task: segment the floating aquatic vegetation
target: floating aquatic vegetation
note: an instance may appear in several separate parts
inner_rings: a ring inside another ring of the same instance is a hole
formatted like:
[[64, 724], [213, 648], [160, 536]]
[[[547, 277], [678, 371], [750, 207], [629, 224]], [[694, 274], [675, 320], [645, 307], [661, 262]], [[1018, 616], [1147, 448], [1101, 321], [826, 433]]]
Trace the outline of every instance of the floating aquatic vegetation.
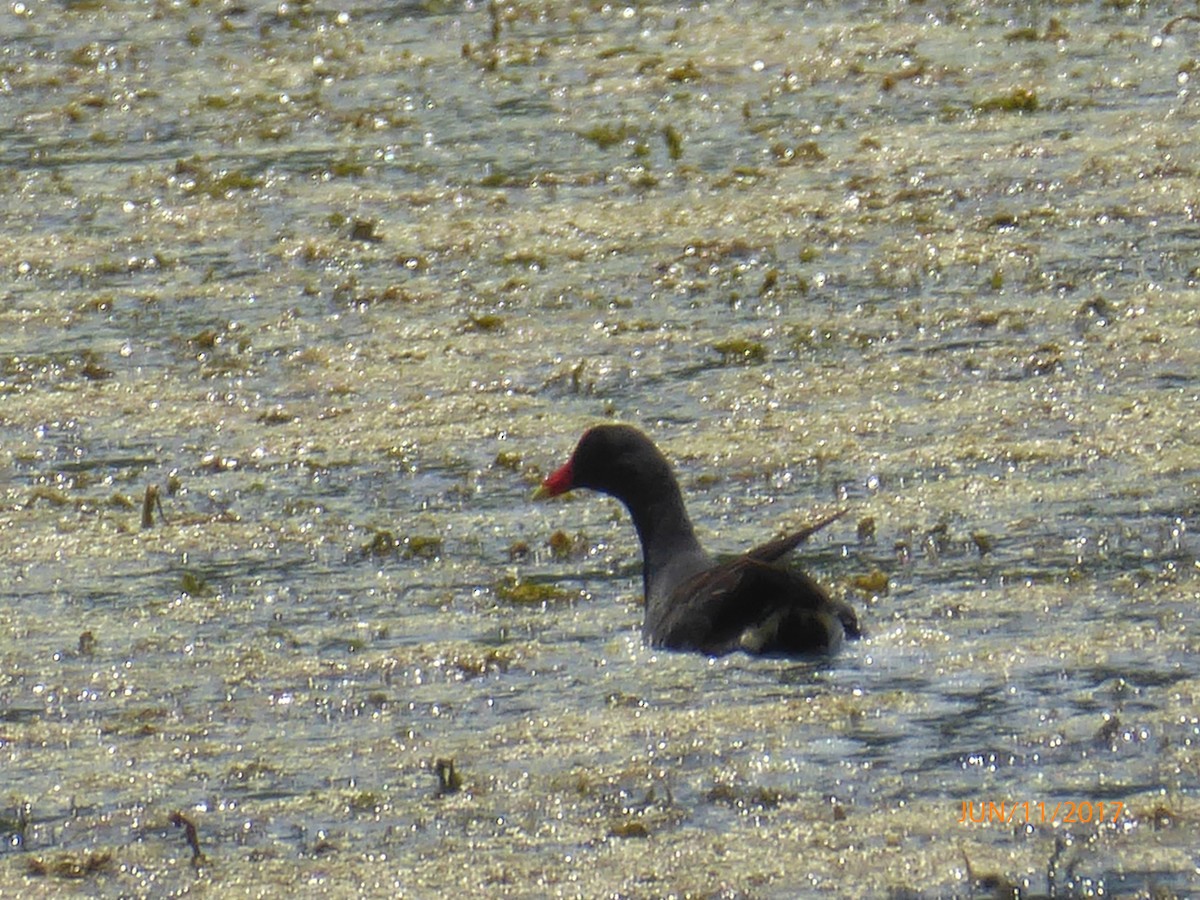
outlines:
[[179, 583], [182, 593], [195, 597], [204, 597], [213, 595], [213, 590], [201, 571], [186, 568], [181, 574]]
[[716, 784], [704, 795], [707, 802], [728, 805], [740, 810], [757, 809], [774, 809], [786, 801], [795, 798], [777, 789], [766, 787], [721, 781]]
[[110, 495], [108, 499], [107, 504], [110, 508], [120, 510], [130, 511], [136, 508], [138, 504], [133, 498], [126, 494], [117, 492]]
[[982, 531], [973, 531], [970, 536], [973, 543], [981, 556], [988, 554], [993, 550], [995, 542], [991, 535]]
[[869, 596], [876, 596], [887, 593], [889, 586], [889, 576], [879, 568], [865, 574], [857, 575], [851, 579], [851, 585], [862, 594]]
[[697, 80], [701, 78], [701, 71], [697, 65], [693, 60], [689, 59], [679, 65], [669, 68], [665, 73], [668, 80], [675, 82], [688, 82]]
[[33, 507], [37, 501], [44, 501], [53, 506], [61, 507], [71, 504], [72, 500], [65, 491], [44, 485], [38, 485], [33, 488], [28, 499], [24, 505], [26, 509]]
[[398, 555], [405, 559], [420, 559], [431, 560], [439, 558], [443, 551], [443, 538], [435, 535], [408, 535], [398, 538], [392, 531], [385, 529], [375, 529], [369, 541], [360, 548], [361, 555], [365, 557], [383, 557], [391, 555]]
[[492, 462], [494, 466], [512, 471], [519, 471], [522, 461], [522, 456], [519, 452], [511, 451], [500, 451]]
[[757, 341], [741, 338], [732, 338], [712, 343], [712, 348], [720, 354], [724, 365], [746, 365], [765, 362], [768, 354], [765, 345]]
[[1061, 369], [1063, 365], [1063, 352], [1061, 347], [1054, 342], [1048, 342], [1038, 346], [1026, 359], [1023, 368], [1024, 375], [1028, 377], [1033, 376], [1045, 376], [1053, 373]]
[[276, 404], [257, 416], [256, 421], [262, 424], [271, 425], [292, 424], [300, 421], [300, 417], [291, 412], [281, 405]]
[[581, 137], [596, 145], [600, 150], [605, 150], [623, 143], [635, 133], [634, 129], [626, 123], [612, 123], [606, 122], [596, 124], [578, 132]]
[[420, 559], [431, 560], [439, 558], [444, 553], [444, 540], [438, 535], [409, 535], [404, 538], [401, 547], [402, 555], [407, 559]]
[[369, 168], [366, 164], [351, 156], [346, 156], [333, 161], [326, 170], [330, 176], [337, 178], [356, 178], [365, 175]]
[[498, 332], [504, 330], [505, 320], [501, 316], [493, 314], [484, 314], [480, 315], [469, 315], [462, 326], [462, 330], [489, 333]]
[[827, 155], [815, 140], [808, 140], [792, 145], [778, 142], [771, 145], [770, 152], [780, 166], [785, 166], [798, 162], [817, 163], [827, 159]]
[[384, 239], [379, 229], [379, 223], [374, 220], [355, 218], [351, 223], [347, 236], [348, 240], [370, 243], [381, 243]]
[[510, 604], [523, 606], [565, 603], [578, 599], [580, 593], [567, 590], [550, 583], [521, 580], [514, 576], [508, 576], [495, 584], [493, 589], [498, 600]]
[[582, 559], [587, 557], [593, 552], [593, 545], [586, 533], [581, 530], [571, 534], [557, 528], [547, 539], [546, 545], [555, 560]]
[[613, 823], [610, 827], [608, 833], [610, 837], [623, 838], [648, 838], [652, 834], [645, 822], [635, 818], [623, 818]]
[[474, 645], [458, 648], [439, 657], [433, 665], [444, 670], [455, 681], [466, 681], [491, 675], [507, 672], [517, 658], [517, 652], [508, 648], [492, 647], [482, 650]]
[[1044, 30], [1040, 31], [1035, 27], [1031, 26], [1016, 28], [1003, 34], [1004, 40], [1010, 43], [1033, 42], [1055, 42], [1069, 39], [1070, 35], [1061, 22], [1057, 17], [1050, 17]]
[[1029, 88], [1017, 87], [1006, 93], [987, 98], [974, 104], [973, 108], [976, 113], [1008, 112], [1031, 113], [1039, 110], [1039, 100], [1036, 92]]
[[80, 634], [77, 644], [77, 652], [82, 657], [90, 657], [95, 653], [98, 646], [98, 642], [92, 631], [88, 630]]
[[856, 535], [858, 540], [863, 543], [869, 543], [874, 541], [876, 533], [876, 522], [873, 516], [868, 516], [859, 520], [856, 527]]
[[900, 82], [916, 80], [921, 78], [927, 73], [927, 64], [922, 61], [907, 65], [893, 72], [888, 73], [883, 76], [880, 83], [881, 90], [887, 92], [893, 90]]
[[219, 169], [214, 171], [198, 157], [178, 160], [168, 181], [182, 190], [185, 195], [201, 194], [213, 199], [224, 199], [237, 192], [256, 190], [264, 184], [264, 178], [238, 169]]
[[666, 144], [668, 156], [671, 160], [676, 161], [682, 158], [683, 154], [683, 137], [681, 132], [673, 125], [667, 124], [662, 130], [663, 137]]
[[48, 859], [40, 857], [31, 858], [26, 864], [26, 871], [30, 876], [51, 877], [74, 880], [78, 880], [109, 869], [113, 858], [112, 851], [87, 851], [60, 854]]
[[760, 297], [765, 296], [775, 290], [779, 282], [779, 270], [775, 268], [770, 268], [765, 273], [758, 292]]

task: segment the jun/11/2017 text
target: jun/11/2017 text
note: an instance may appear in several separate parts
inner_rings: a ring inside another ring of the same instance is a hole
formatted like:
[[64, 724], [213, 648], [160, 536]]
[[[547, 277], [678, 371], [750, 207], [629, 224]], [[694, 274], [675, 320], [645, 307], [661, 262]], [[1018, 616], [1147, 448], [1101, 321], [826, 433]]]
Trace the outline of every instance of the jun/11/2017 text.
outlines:
[[1048, 823], [1081, 824], [1119, 821], [1125, 805], [1120, 801], [999, 801], [984, 801], [976, 802], [964, 800], [961, 805], [959, 824], [1041, 824]]

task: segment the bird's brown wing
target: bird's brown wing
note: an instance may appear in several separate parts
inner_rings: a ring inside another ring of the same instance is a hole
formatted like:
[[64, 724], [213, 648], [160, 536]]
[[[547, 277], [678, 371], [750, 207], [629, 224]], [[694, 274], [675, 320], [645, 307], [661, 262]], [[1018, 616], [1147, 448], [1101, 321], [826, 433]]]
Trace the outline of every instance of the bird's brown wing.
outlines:
[[810, 536], [846, 514], [849, 510], [843, 509], [826, 516], [809, 525], [751, 549], [744, 555], [748, 558], [765, 562], [774, 562], [798, 546]]

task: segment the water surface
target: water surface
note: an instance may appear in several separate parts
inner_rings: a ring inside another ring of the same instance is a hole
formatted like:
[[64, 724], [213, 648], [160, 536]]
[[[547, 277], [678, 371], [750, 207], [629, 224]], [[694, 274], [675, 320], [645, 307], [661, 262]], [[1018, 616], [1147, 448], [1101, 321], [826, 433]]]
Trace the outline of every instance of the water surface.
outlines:
[[[1197, 824], [1198, 395], [1196, 22], [1133, 4], [398, 4], [374, 6], [18, 2], [0, 12], [0, 264], [0, 534], [0, 746], [5, 774], [0, 885], [25, 895], [326, 894], [334, 896], [1186, 896], [1198, 891]], [[640, 645], [638, 545], [621, 509], [599, 496], [534, 507], [528, 494], [590, 424], [608, 418], [642, 425], [677, 464], [699, 532], [714, 550], [730, 553], [841, 505], [852, 512], [802, 554], [813, 575], [857, 606], [870, 634], [831, 660], [791, 661], [658, 654]], [[462, 789], [439, 792], [438, 760], [453, 760]], [[142, 528], [142, 499], [152, 486], [162, 502]], [[1005, 823], [980, 811], [1005, 802]]]

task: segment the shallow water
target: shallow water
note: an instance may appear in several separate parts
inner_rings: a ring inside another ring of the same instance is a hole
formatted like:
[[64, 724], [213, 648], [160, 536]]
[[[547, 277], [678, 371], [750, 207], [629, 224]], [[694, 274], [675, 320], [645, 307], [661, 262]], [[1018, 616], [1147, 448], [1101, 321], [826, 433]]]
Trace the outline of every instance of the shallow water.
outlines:
[[[7, 276], [0, 305], [0, 578], [0, 751], [7, 789], [0, 798], [0, 894], [496, 896], [1187, 896], [1200, 891], [1196, 640], [1199, 348], [1195, 22], [1137, 4], [451, 4], [364, 6], [17, 2], [0, 12], [0, 258]], [[831, 660], [702, 659], [641, 647], [637, 540], [617, 505], [594, 495], [535, 507], [527, 496], [589, 424], [608, 417], [641, 424], [676, 462], [699, 530], [714, 551], [734, 551], [840, 505], [852, 512], [802, 553], [806, 568], [857, 606], [870, 634]], [[440, 794], [437, 760], [453, 759], [462, 789]], [[147, 487], [161, 491], [151, 527], [140, 526]], [[194, 825], [202, 859], [194, 860], [178, 812]], [[571, 539], [565, 559], [549, 549], [556, 530]]]

